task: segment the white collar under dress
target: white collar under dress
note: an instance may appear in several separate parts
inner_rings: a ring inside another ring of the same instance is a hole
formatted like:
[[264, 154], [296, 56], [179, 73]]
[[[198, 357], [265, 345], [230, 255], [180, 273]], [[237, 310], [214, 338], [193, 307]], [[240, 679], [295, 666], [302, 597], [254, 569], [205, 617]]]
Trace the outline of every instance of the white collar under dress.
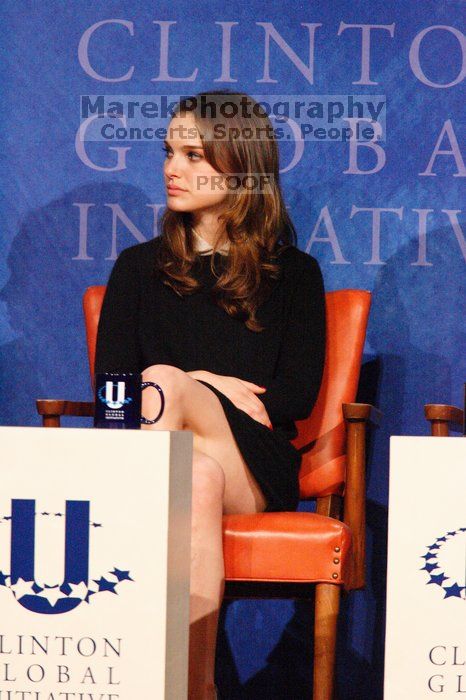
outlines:
[[[194, 236], [195, 250], [201, 255], [206, 255], [212, 253], [212, 249], [211, 245], [196, 232], [192, 229]], [[226, 241], [217, 251], [215, 251], [227, 256], [230, 245], [230, 241]]]

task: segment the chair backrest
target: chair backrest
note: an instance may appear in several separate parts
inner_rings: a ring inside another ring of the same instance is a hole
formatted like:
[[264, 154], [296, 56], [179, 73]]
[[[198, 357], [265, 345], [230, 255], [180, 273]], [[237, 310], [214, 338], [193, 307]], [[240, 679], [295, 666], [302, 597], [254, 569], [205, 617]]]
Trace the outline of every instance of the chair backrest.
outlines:
[[302, 453], [302, 461], [300, 473], [300, 490], [301, 498], [319, 497], [332, 494], [343, 494], [346, 474], [346, 430], [342, 412], [342, 404], [354, 402], [357, 391], [371, 300], [370, 291], [347, 289], [326, 293], [326, 315], [327, 327], [326, 354], [323, 378], [317, 401], [311, 414], [307, 419], [296, 422], [298, 434], [292, 442]]
[[[327, 328], [326, 357], [322, 384], [316, 404], [311, 414], [307, 419], [295, 422], [299, 435], [291, 442], [303, 452], [300, 476], [300, 486], [301, 498], [307, 498], [344, 493], [346, 462], [345, 448], [346, 433], [341, 404], [354, 402], [356, 395], [371, 300], [371, 295], [369, 291], [348, 289], [326, 293], [326, 312]], [[99, 318], [106, 286], [91, 286], [84, 292], [83, 302], [91, 382], [94, 388], [95, 351]]]
[[96, 345], [98, 325], [102, 306], [106, 290], [106, 285], [90, 286], [85, 291], [83, 297], [83, 308], [85, 324], [89, 365], [92, 389], [94, 390], [95, 378], [94, 374]]

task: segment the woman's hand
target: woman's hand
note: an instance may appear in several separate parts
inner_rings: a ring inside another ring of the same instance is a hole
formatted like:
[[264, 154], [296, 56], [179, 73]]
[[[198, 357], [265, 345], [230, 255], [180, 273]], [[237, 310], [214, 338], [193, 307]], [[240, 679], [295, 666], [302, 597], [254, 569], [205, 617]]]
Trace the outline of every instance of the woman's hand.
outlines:
[[194, 378], [204, 380], [209, 383], [229, 398], [236, 407], [244, 411], [254, 419], [270, 428], [273, 428], [270, 419], [263, 403], [255, 394], [264, 393], [267, 389], [251, 382], [236, 377], [219, 375], [203, 370], [197, 370], [186, 373]]

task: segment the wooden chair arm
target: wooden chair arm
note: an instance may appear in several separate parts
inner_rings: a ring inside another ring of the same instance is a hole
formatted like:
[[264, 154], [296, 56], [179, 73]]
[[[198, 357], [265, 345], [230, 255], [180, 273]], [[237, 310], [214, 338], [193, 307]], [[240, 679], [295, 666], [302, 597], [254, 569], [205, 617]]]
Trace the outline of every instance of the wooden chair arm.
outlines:
[[380, 425], [383, 413], [380, 410], [369, 404], [357, 403], [343, 403], [343, 414], [346, 421], [351, 422], [356, 422], [365, 421], [370, 422], [376, 426]]
[[347, 464], [346, 485], [344, 497], [344, 522], [350, 527], [352, 534], [353, 558], [352, 556], [353, 567], [347, 586], [347, 590], [364, 588], [365, 584], [365, 519], [366, 490], [365, 477], [366, 455], [366, 426], [369, 421], [377, 425], [381, 422], [382, 413], [374, 407], [368, 404], [349, 403], [351, 404], [343, 404], [343, 413], [347, 426]]
[[431, 422], [431, 432], [432, 436], [447, 437], [449, 436], [450, 427], [457, 430], [463, 430], [464, 413], [461, 409], [451, 405], [433, 404], [428, 404], [424, 406], [424, 414], [426, 419]]
[[47, 399], [36, 399], [36, 406], [38, 414], [42, 416], [42, 423], [43, 427], [60, 427], [60, 416], [93, 417], [95, 405], [93, 402], [80, 402], [63, 400]]

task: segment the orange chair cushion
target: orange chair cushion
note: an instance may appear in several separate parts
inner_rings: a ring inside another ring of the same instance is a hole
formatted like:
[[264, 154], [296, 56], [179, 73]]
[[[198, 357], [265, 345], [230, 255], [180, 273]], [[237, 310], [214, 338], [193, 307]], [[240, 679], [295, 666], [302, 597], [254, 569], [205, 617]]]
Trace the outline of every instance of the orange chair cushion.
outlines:
[[349, 528], [343, 523], [332, 518], [314, 513], [298, 512], [271, 512], [269, 513], [224, 515], [223, 520], [223, 542], [225, 566], [225, 578], [228, 580], [292, 582], [324, 582], [340, 584], [346, 584], [350, 568], [351, 550], [351, 534]]

